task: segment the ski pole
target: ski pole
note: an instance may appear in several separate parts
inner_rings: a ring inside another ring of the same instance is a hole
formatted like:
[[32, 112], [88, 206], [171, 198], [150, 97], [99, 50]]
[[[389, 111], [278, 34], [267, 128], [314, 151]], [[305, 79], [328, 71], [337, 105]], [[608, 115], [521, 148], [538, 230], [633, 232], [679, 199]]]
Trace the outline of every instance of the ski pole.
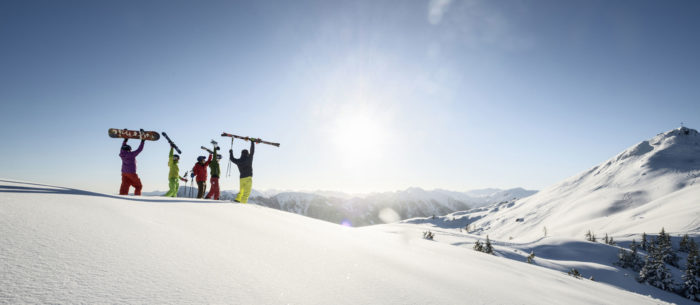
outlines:
[[[231, 169], [231, 163], [232, 163], [230, 159], [230, 157], [228, 161], [227, 172], [227, 177], [230, 177]], [[231, 142], [230, 151], [232, 150], [232, 146], [234, 141], [234, 137], [231, 137]]]

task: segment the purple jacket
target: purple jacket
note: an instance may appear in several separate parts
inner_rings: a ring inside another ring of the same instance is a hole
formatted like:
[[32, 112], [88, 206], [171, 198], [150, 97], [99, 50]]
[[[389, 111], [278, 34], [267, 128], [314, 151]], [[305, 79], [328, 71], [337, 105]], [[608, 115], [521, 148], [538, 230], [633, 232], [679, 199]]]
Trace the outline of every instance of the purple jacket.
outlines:
[[124, 150], [121, 150], [119, 155], [122, 160], [122, 173], [136, 173], [136, 162], [135, 157], [142, 151], [144, 146], [143, 140], [136, 151], [128, 152]]

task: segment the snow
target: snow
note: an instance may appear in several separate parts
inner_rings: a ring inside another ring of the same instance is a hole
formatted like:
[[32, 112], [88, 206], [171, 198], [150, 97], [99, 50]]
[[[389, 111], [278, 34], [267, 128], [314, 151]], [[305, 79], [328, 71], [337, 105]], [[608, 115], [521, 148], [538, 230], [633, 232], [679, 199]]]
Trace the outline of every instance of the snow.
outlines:
[[[507, 206], [501, 206], [500, 211], [487, 211], [472, 223], [477, 229], [493, 238], [504, 240], [512, 238], [518, 241], [532, 241], [542, 237], [545, 226], [550, 236], [581, 238], [589, 229], [599, 237], [607, 233], [613, 236], [646, 232], [657, 232], [663, 227], [673, 235], [687, 232], [696, 233], [700, 231], [700, 183], [696, 183], [700, 174], [700, 136], [697, 131], [686, 128], [679, 128], [664, 133], [635, 145], [600, 165]], [[515, 221], [522, 218], [522, 222]]]
[[203, 200], [117, 196], [73, 189], [0, 179], [0, 303], [12, 304], [33, 303], [170, 303], [185, 304], [218, 303], [255, 304], [667, 304], [663, 301], [594, 281], [573, 278], [561, 272], [440, 242], [446, 235], [440, 232], [436, 242], [422, 240], [421, 225], [401, 224], [358, 228], [350, 228], [251, 204], [234, 204]]

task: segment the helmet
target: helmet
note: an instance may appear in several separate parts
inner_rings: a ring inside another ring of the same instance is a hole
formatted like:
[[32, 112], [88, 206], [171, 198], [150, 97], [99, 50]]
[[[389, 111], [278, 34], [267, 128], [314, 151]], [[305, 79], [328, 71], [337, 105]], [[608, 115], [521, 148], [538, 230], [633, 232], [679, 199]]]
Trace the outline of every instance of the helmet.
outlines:
[[130, 145], [126, 145], [126, 144], [121, 147], [122, 150], [131, 151], [132, 149]]
[[206, 159], [204, 156], [198, 156], [197, 159], [197, 161], [201, 161], [200, 162]]
[[175, 159], [179, 160], [180, 156], [178, 154], [174, 154], [173, 157], [173, 159]]

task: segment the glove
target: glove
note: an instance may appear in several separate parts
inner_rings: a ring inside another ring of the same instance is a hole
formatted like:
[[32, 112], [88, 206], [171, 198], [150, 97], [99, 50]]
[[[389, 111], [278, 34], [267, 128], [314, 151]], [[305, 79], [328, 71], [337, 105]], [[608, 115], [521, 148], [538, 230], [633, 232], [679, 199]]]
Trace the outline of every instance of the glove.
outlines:
[[249, 137], [245, 137], [245, 140], [248, 141], [251, 139]]
[[258, 144], [262, 141], [260, 138], [257, 138], [255, 142]]
[[232, 149], [230, 149], [229, 152], [232, 153]]
[[191, 173], [190, 177], [193, 178], [195, 177], [195, 173]]

